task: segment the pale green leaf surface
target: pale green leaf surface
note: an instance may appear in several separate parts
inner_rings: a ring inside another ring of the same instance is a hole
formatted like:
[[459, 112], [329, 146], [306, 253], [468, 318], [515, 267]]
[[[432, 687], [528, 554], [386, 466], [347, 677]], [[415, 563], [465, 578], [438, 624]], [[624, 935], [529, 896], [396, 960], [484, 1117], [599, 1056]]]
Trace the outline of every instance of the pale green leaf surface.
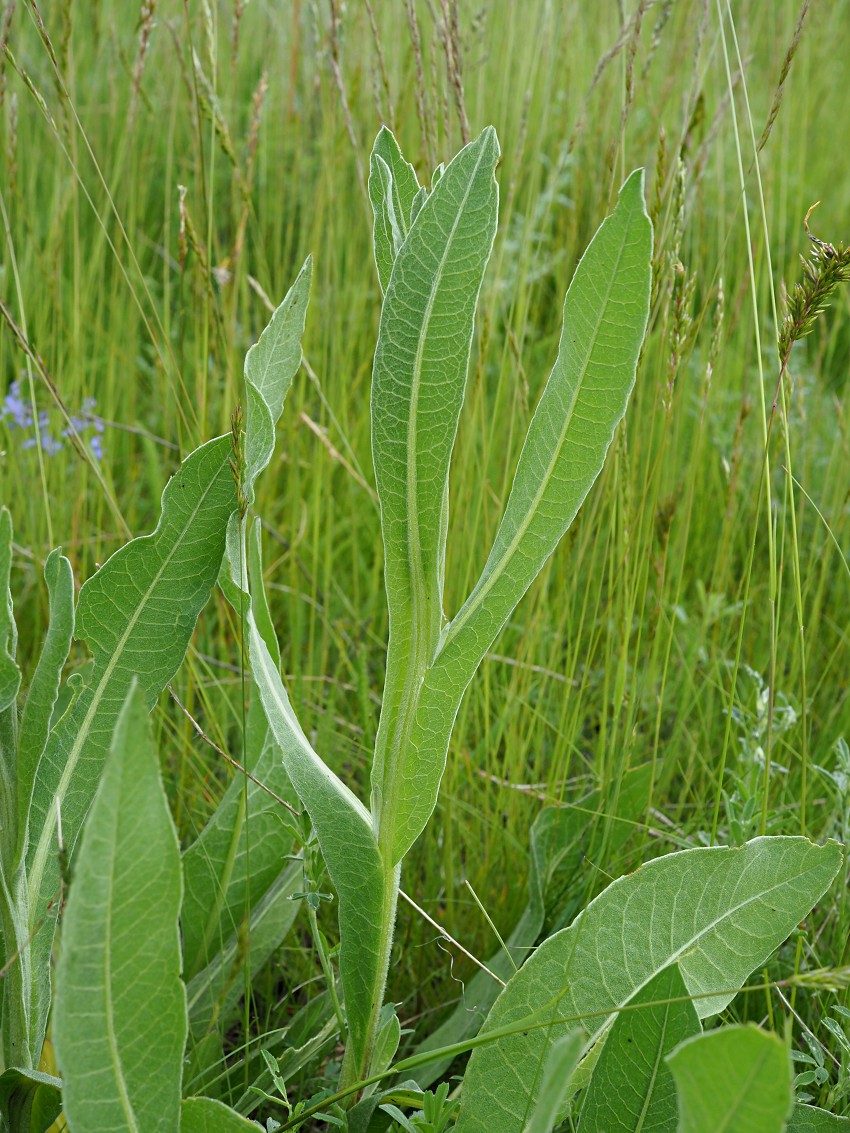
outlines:
[[846, 1133], [850, 1128], [850, 1118], [837, 1116], [819, 1108], [804, 1104], [796, 1104], [787, 1125], [787, 1133]]
[[119, 719], [96, 797], [87, 819], [64, 916], [53, 1029], [57, 1059], [63, 1078], [63, 1108], [72, 1133], [172, 1133], [178, 1127], [183, 1055], [186, 1036], [185, 990], [181, 981], [178, 921], [181, 897], [180, 856], [176, 833], [160, 779], [143, 690], [137, 685], [130, 693]]
[[375, 260], [382, 292], [386, 292], [394, 261], [410, 227], [413, 202], [421, 191], [415, 171], [403, 156], [394, 135], [386, 127], [382, 127], [376, 138], [371, 155], [368, 191], [374, 215], [373, 240]]
[[27, 695], [22, 714], [18, 750], [18, 779], [19, 821], [21, 829], [26, 821], [30, 789], [35, 777], [35, 769], [47, 741], [53, 710], [58, 697], [62, 671], [69, 655], [74, 633], [74, 580], [70, 561], [55, 549], [47, 558], [44, 569], [44, 575], [49, 594], [49, 624], [44, 644]]
[[678, 1109], [674, 1080], [665, 1058], [679, 1044], [701, 1032], [701, 1026], [678, 967], [675, 962], [650, 980], [629, 1002], [626, 1009], [618, 1015], [606, 1039], [582, 1104], [578, 1133], [677, 1133]]
[[57, 804], [60, 808], [64, 845], [70, 852], [95, 793], [116, 722], [135, 675], [150, 707], [183, 662], [198, 616], [209, 597], [221, 564], [226, 522], [235, 505], [235, 492], [229, 465], [230, 438], [222, 437], [207, 443], [188, 456], [163, 492], [161, 517], [153, 535], [137, 538], [116, 552], [82, 588], [77, 607], [77, 636], [87, 641], [95, 661], [90, 681], [52, 730], [37, 766], [29, 813], [29, 836], [26, 859], [29, 888], [29, 925], [33, 938], [33, 1042], [39, 1048], [49, 1003], [49, 961], [53, 936], [51, 920], [36, 932], [49, 902], [57, 896], [60, 882], [57, 858]]
[[[635, 379], [636, 367], [648, 319], [653, 231], [644, 206], [642, 171], [638, 170], [624, 183], [614, 213], [603, 222], [581, 260], [566, 296], [559, 354], [531, 422], [496, 539], [481, 576], [467, 600], [443, 634], [438, 653], [420, 679], [414, 723], [402, 747], [399, 772], [411, 803], [399, 812], [394, 847], [394, 861], [403, 855], [424, 827], [435, 805], [453, 726], [464, 691], [490, 645], [566, 531], [599, 474], [616, 427], [623, 416]], [[448, 168], [433, 197], [450, 173]]]
[[210, 1098], [186, 1098], [182, 1103], [180, 1117], [179, 1133], [247, 1133], [251, 1130], [255, 1133], [263, 1127], [243, 1117], [221, 1102]]
[[533, 1111], [525, 1129], [525, 1133], [551, 1133], [558, 1121], [574, 1073], [583, 1049], [585, 1036], [581, 1030], [576, 1030], [555, 1041], [550, 1047]]
[[493, 171], [500, 154], [495, 132], [489, 127], [452, 160], [433, 192], [425, 202], [395, 260], [383, 305], [373, 371], [371, 405], [373, 457], [381, 511], [385, 577], [390, 623], [386, 684], [372, 773], [373, 804], [382, 845], [395, 865], [424, 826], [415, 769], [421, 778], [433, 779], [433, 772], [410, 764], [405, 729], [423, 677], [433, 660], [443, 623], [442, 602], [449, 466], [466, 385], [476, 303], [496, 230], [498, 190]]
[[667, 1058], [677, 1089], [679, 1108], [678, 1133], [783, 1133], [792, 1107], [791, 1066], [787, 1048], [780, 1038], [753, 1025], [724, 1027], [684, 1042]]
[[[504, 940], [508, 954], [500, 947], [486, 962], [487, 967], [504, 981], [529, 958], [545, 924], [561, 920], [564, 909], [573, 905], [567, 900], [581, 875], [581, 860], [584, 855], [592, 862], [603, 839], [611, 856], [615, 855], [632, 831], [632, 822], [645, 812], [651, 784], [651, 766], [635, 768], [623, 777], [617, 800], [617, 819], [608, 824], [602, 814], [609, 809], [601, 791], [595, 789], [572, 806], [549, 806], [540, 811], [530, 830], [528, 902], [510, 935]], [[442, 1025], [429, 1033], [415, 1050], [420, 1053], [459, 1043], [477, 1033], [499, 993], [500, 986], [487, 972], [479, 971], [469, 980], [465, 981], [458, 1006]], [[424, 1090], [445, 1073], [453, 1060], [449, 1057], [417, 1068], [412, 1076]]]
[[698, 848], [662, 857], [615, 881], [584, 909], [571, 926], [546, 940], [504, 989], [489, 1016], [484, 1030], [494, 1030], [528, 1020], [553, 1023], [515, 1036], [500, 1038], [473, 1051], [466, 1074], [457, 1133], [519, 1133], [534, 1099], [536, 1081], [550, 1042], [580, 1022], [591, 1032], [591, 1041], [600, 1038], [613, 1013], [619, 1010], [657, 974], [676, 961], [700, 1019], [723, 1010], [747, 977], [789, 934], [833, 881], [842, 863], [842, 852], [834, 842], [820, 847], [800, 837], [758, 838], [739, 848]]
[[274, 428], [281, 415], [285, 398], [302, 361], [301, 339], [303, 335], [312, 277], [312, 258], [308, 257], [294, 282], [257, 341], [246, 353], [244, 372], [247, 391], [245, 429], [245, 468], [242, 487], [253, 501], [253, 487], [259, 473], [268, 465], [274, 450]]
[[383, 908], [386, 899], [382, 864], [368, 811], [316, 754], [300, 727], [277, 669], [249, 611], [247, 617], [251, 668], [272, 732], [283, 755], [284, 766], [313, 823], [328, 871], [339, 898], [340, 946], [340, 967], [351, 1043], [356, 1054], [364, 1054], [373, 1039], [368, 1033], [372, 994], [381, 968], [381, 925], [385, 923]]

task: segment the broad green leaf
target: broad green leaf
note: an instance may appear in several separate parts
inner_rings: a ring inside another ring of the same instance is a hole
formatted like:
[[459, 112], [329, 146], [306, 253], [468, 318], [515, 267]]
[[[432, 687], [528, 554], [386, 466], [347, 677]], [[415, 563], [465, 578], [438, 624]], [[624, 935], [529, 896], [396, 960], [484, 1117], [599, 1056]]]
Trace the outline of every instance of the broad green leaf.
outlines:
[[50, 614], [47, 634], [26, 699], [22, 715], [18, 748], [18, 775], [19, 821], [22, 830], [26, 821], [30, 789], [35, 777], [35, 769], [47, 741], [52, 716], [59, 692], [62, 671], [69, 655], [74, 633], [74, 580], [70, 561], [55, 549], [47, 558], [44, 569], [44, 576], [48, 587]]
[[[328, 871], [338, 895], [340, 932], [340, 967], [352, 1055], [359, 1062], [366, 1057], [375, 1036], [369, 1032], [373, 989], [382, 985], [394, 911], [384, 907], [395, 900], [395, 888], [385, 875], [370, 815], [357, 798], [319, 758], [304, 734], [293, 711], [278, 671], [249, 611], [246, 619], [252, 672], [272, 732], [281, 751], [289, 777], [312, 820]], [[387, 937], [375, 929], [387, 924]]]
[[846, 1133], [850, 1128], [850, 1118], [837, 1116], [822, 1109], [804, 1104], [796, 1104], [787, 1125], [787, 1133]]
[[255, 973], [264, 965], [292, 927], [298, 912], [298, 904], [290, 898], [303, 888], [303, 867], [300, 861], [288, 862], [258, 900], [252, 902], [249, 917], [235, 926], [206, 966], [187, 981], [187, 1001], [190, 1031], [199, 1040], [215, 1025], [224, 1031], [231, 1023], [234, 1010], [245, 991], [244, 967]]
[[673, 1077], [665, 1061], [667, 1055], [681, 1043], [701, 1032], [701, 1026], [678, 967], [675, 962], [650, 980], [629, 1002], [626, 1008], [617, 1017], [606, 1039], [582, 1104], [578, 1133], [670, 1133], [677, 1133], [678, 1108]]
[[395, 259], [408, 233], [412, 220], [411, 214], [414, 200], [421, 191], [414, 169], [404, 158], [393, 134], [383, 126], [376, 137], [371, 156], [368, 189], [374, 216], [373, 240], [375, 260], [382, 292], [386, 292]]
[[576, 1068], [583, 1049], [585, 1036], [581, 1030], [576, 1030], [554, 1041], [548, 1053], [540, 1087], [530, 1119], [525, 1127], [525, 1133], [550, 1133], [556, 1126], [564, 1104], [572, 1076]]
[[138, 1133], [172, 1133], [178, 1127], [183, 1056], [186, 1037], [185, 991], [180, 978], [180, 948], [178, 924], [181, 896], [180, 856], [176, 833], [160, 779], [158, 760], [151, 737], [146, 698], [141, 686], [134, 686], [121, 713], [96, 797], [87, 819], [64, 916], [53, 1027], [57, 1061], [62, 1074], [64, 1113], [73, 1133], [103, 1133], [126, 1129]]
[[454, 158], [419, 212], [395, 260], [383, 304], [373, 371], [371, 403], [373, 457], [381, 514], [390, 631], [383, 704], [372, 771], [373, 810], [383, 851], [396, 865], [424, 825], [417, 778], [407, 756], [407, 731], [422, 679], [434, 659], [443, 625], [442, 602], [450, 459], [465, 391], [476, 303], [497, 228], [498, 189], [493, 173], [500, 154], [495, 132], [489, 127]]
[[12, 556], [12, 522], [8, 508], [2, 507], [0, 511], [0, 713], [4, 712], [15, 702], [20, 685], [21, 675], [15, 660], [17, 636], [10, 585], [10, 579]]
[[[549, 806], [540, 811], [531, 828], [529, 852], [530, 863], [528, 904], [505, 942], [508, 954], [501, 947], [485, 962], [488, 968], [504, 981], [529, 957], [546, 923], [560, 922], [570, 894], [581, 874], [582, 856], [594, 861], [604, 838], [609, 854], [614, 854], [624, 843], [633, 829], [633, 823], [645, 813], [651, 784], [651, 766], [631, 770], [623, 778], [616, 799], [616, 818], [606, 819], [610, 806], [599, 789], [581, 798], [574, 806]], [[499, 993], [500, 986], [487, 972], [479, 971], [463, 985], [460, 1002], [450, 1017], [417, 1046], [417, 1054], [457, 1044], [477, 1033]], [[423, 1089], [441, 1077], [451, 1064], [451, 1057], [418, 1067], [412, 1075]]]
[[788, 1050], [780, 1038], [753, 1025], [724, 1027], [684, 1042], [667, 1059], [675, 1081], [679, 1105], [679, 1133], [783, 1133], [792, 1107], [791, 1066]]
[[16, 1069], [7, 1069], [0, 1077], [0, 1116], [3, 1120], [0, 1125], [5, 1130], [25, 1130], [29, 1133], [46, 1133], [55, 1122], [61, 1111], [61, 1080], [51, 1075], [34, 1070], [24, 1071]]
[[260, 1130], [261, 1126], [243, 1117], [222, 1103], [210, 1098], [186, 1098], [182, 1103], [180, 1117], [179, 1133], [247, 1133]]
[[488, 1018], [484, 1032], [528, 1021], [526, 1034], [500, 1038], [473, 1051], [467, 1070], [457, 1133], [520, 1133], [523, 1116], [535, 1098], [536, 1082], [551, 1042], [580, 1022], [589, 1030], [592, 1043], [601, 1037], [612, 1016], [667, 966], [677, 962], [700, 1019], [724, 1010], [748, 975], [782, 942], [826, 890], [842, 866], [842, 850], [834, 843], [819, 847], [800, 837], [758, 838], [739, 848], [698, 848], [653, 860], [632, 874], [618, 879], [584, 909], [571, 926], [546, 940], [502, 992]]
[[90, 680], [52, 730], [36, 769], [29, 815], [29, 835], [25, 857], [28, 880], [29, 907], [25, 910], [32, 938], [33, 1002], [30, 1042], [34, 1062], [38, 1058], [49, 1005], [49, 964], [55, 921], [44, 917], [48, 906], [59, 894], [57, 814], [61, 811], [62, 837], [66, 851], [71, 852], [99, 782], [114, 728], [133, 679], [137, 677], [149, 708], [176, 672], [186, 653], [198, 616], [209, 597], [221, 564], [227, 519], [235, 505], [235, 492], [229, 463], [230, 437], [221, 437], [204, 445], [188, 456], [163, 492], [161, 517], [153, 535], [137, 538], [116, 552], [82, 588], [77, 606], [76, 635], [89, 643], [94, 663]]
[[[648, 317], [653, 232], [644, 205], [642, 172], [633, 173], [622, 187], [616, 209], [601, 225], [580, 262], [565, 299], [563, 327], [558, 356], [529, 428], [502, 521], [484, 569], [470, 596], [442, 634], [437, 658], [427, 658], [424, 674], [418, 661], [401, 669], [417, 673], [415, 719], [397, 755], [396, 777], [405, 783], [405, 804], [398, 809], [392, 860], [399, 860], [422, 830], [435, 806], [454, 721], [465, 689], [487, 650], [571, 523], [600, 472], [616, 426], [623, 417], [633, 384]], [[448, 168], [431, 198], [436, 198], [450, 172]], [[436, 603], [427, 590], [428, 610]], [[405, 421], [397, 409], [389, 416]], [[387, 567], [388, 592], [393, 580]]]

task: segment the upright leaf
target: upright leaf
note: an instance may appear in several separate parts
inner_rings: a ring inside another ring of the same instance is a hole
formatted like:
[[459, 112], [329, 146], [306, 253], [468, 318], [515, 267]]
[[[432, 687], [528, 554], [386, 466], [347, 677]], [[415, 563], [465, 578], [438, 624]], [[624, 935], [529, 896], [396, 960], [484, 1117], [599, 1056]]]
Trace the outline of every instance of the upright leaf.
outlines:
[[[406, 784], [396, 823], [392, 860], [400, 859], [424, 827], [435, 805], [451, 732], [464, 691], [487, 650], [573, 520], [602, 467], [615, 428], [625, 412], [648, 319], [653, 231], [644, 206], [642, 171], [638, 170], [624, 183], [615, 210], [597, 232], [579, 264], [566, 296], [559, 354], [528, 431], [502, 521], [482, 575], [465, 603], [444, 631], [436, 658], [429, 658], [423, 675], [419, 669], [414, 723], [399, 750], [397, 775]], [[433, 197], [449, 175], [448, 168]]]
[[411, 797], [417, 786], [408, 777], [413, 768], [407, 766], [407, 731], [421, 682], [436, 653], [443, 622], [442, 600], [450, 460], [465, 392], [476, 302], [496, 230], [498, 190], [493, 172], [500, 153], [494, 130], [488, 128], [454, 158], [422, 208], [395, 258], [383, 305], [372, 380], [372, 446], [382, 525], [385, 577], [390, 624], [386, 682], [372, 774], [373, 806], [382, 847], [394, 865], [410, 845], [411, 810], [419, 810]]
[[371, 156], [368, 189], [374, 216], [373, 240], [375, 260], [382, 292], [386, 292], [394, 261], [407, 235], [413, 220], [412, 213], [414, 202], [421, 190], [414, 169], [404, 158], [393, 134], [383, 126], [376, 137]]
[[551, 1047], [548, 1055], [535, 1105], [525, 1129], [525, 1133], [551, 1133], [558, 1122], [571, 1080], [582, 1052], [584, 1036], [580, 1030], [576, 1030], [558, 1039]]
[[227, 520], [236, 503], [230, 465], [230, 439], [223, 436], [204, 445], [188, 456], [163, 492], [161, 518], [153, 535], [137, 538], [116, 552], [82, 588], [77, 607], [77, 635], [88, 642], [94, 661], [92, 678], [51, 732], [35, 769], [25, 858], [28, 883], [18, 898], [29, 902], [25, 917], [32, 942], [32, 1019], [29, 1043], [37, 1063], [49, 1005], [49, 968], [54, 922], [44, 917], [48, 906], [60, 893], [57, 818], [60, 811], [64, 848], [72, 850], [99, 781], [114, 728], [135, 675], [150, 707], [181, 665], [200, 611], [207, 602], [220, 569]]
[[665, 1059], [679, 1044], [701, 1032], [701, 1026], [678, 967], [674, 963], [652, 978], [630, 1001], [616, 1019], [605, 1041], [582, 1104], [578, 1133], [670, 1133], [677, 1133], [678, 1111], [674, 1081]]
[[500, 1038], [475, 1050], [467, 1067], [457, 1133], [521, 1133], [521, 1116], [533, 1102], [538, 1078], [551, 1042], [583, 1020], [595, 1042], [614, 1015], [667, 966], [677, 962], [700, 1019], [723, 1010], [745, 979], [782, 942], [825, 891], [840, 869], [843, 854], [834, 842], [820, 848], [802, 837], [757, 838], [741, 848], [695, 848], [654, 860], [632, 874], [615, 881], [578, 916], [571, 926], [546, 940], [502, 992], [488, 1018], [485, 1032], [529, 1021], [527, 1033]]
[[87, 820], [64, 917], [54, 1020], [56, 1055], [63, 1079], [64, 1112], [72, 1133], [105, 1133], [121, 1129], [140, 1133], [173, 1133], [179, 1124], [182, 1065], [186, 1034], [185, 992], [180, 977], [180, 948], [178, 925], [181, 895], [180, 855], [175, 830], [159, 776], [158, 760], [152, 743], [146, 701], [140, 685], [133, 688], [120, 715], [97, 795]]
[[678, 1092], [679, 1112], [678, 1133], [783, 1133], [792, 1107], [791, 1066], [787, 1048], [779, 1037], [749, 1025], [724, 1027], [684, 1042], [667, 1058]]

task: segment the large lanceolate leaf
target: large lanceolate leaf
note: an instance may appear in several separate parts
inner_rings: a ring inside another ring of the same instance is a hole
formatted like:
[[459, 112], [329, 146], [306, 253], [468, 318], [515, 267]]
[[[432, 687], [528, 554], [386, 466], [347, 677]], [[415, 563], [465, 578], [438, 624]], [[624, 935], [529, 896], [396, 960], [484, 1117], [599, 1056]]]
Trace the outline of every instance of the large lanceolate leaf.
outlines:
[[182, 1065], [186, 1033], [185, 991], [181, 981], [178, 924], [181, 895], [180, 857], [176, 834], [159, 777], [158, 761], [151, 739], [146, 700], [140, 685], [132, 690], [121, 713], [97, 795], [87, 819], [65, 912], [58, 970], [54, 1030], [57, 1058], [64, 1082], [63, 1097], [65, 1115], [72, 1133], [107, 1133], [126, 1129], [137, 1133], [173, 1133], [179, 1126]]
[[77, 607], [77, 636], [89, 643], [94, 662], [92, 678], [50, 733], [35, 770], [25, 857], [29, 906], [26, 918], [32, 939], [33, 999], [31, 1034], [33, 1057], [38, 1059], [49, 1003], [49, 959], [52, 946], [52, 920], [44, 918], [48, 906], [59, 894], [57, 815], [61, 812], [62, 840], [67, 850], [72, 849], [97, 787], [112, 734], [134, 676], [149, 707], [181, 665], [200, 611], [209, 597], [220, 568], [227, 520], [237, 502], [229, 463], [230, 439], [226, 437], [208, 442], [189, 456], [163, 491], [161, 519], [153, 535], [137, 538], [115, 553], [82, 588]]
[[751, 1026], [727, 1026], [684, 1042], [667, 1059], [676, 1083], [679, 1108], [678, 1133], [783, 1133], [792, 1107], [791, 1066], [788, 1050], [780, 1038]]
[[398, 777], [404, 779], [407, 802], [399, 810], [393, 847], [393, 860], [400, 859], [424, 827], [435, 805], [451, 732], [464, 690], [488, 648], [573, 520], [602, 467], [616, 426], [623, 416], [633, 384], [648, 317], [653, 232], [644, 206], [642, 170], [636, 172], [624, 183], [614, 212], [600, 227], [579, 264], [566, 296], [559, 354], [528, 431], [504, 515], [484, 571], [466, 602], [443, 633], [437, 657], [427, 668], [418, 693], [414, 722], [398, 757]]
[[677, 964], [672, 964], [652, 979], [637, 993], [616, 1019], [606, 1039], [582, 1104], [578, 1133], [677, 1133], [678, 1111], [674, 1081], [665, 1059], [681, 1042], [701, 1033], [700, 1023]]
[[787, 1126], [787, 1133], [846, 1133], [850, 1128], [850, 1118], [837, 1116], [819, 1108], [803, 1104], [796, 1104]]
[[249, 610], [247, 619], [251, 668], [271, 730], [280, 749], [289, 776], [313, 823], [327, 868], [339, 897], [340, 963], [351, 1049], [356, 1066], [366, 1057], [374, 1038], [371, 1030], [372, 996], [383, 992], [384, 968], [390, 947], [394, 910], [384, 906], [395, 901], [395, 887], [384, 871], [369, 812], [316, 754], [297, 721], [277, 668]]
[[[549, 806], [542, 809], [531, 827], [529, 853], [530, 863], [527, 905], [505, 943], [507, 951], [500, 947], [486, 962], [488, 968], [504, 981], [527, 960], [545, 926], [561, 927], [566, 909], [574, 907], [582, 877], [581, 867], [582, 857], [594, 862], [603, 839], [610, 856], [614, 856], [627, 839], [635, 821], [645, 814], [651, 786], [651, 766], [644, 766], [625, 773], [617, 793], [616, 817], [608, 815], [609, 805], [606, 794], [598, 789], [583, 797], [573, 806]], [[488, 972], [478, 971], [462, 988], [460, 1003], [450, 1017], [417, 1047], [418, 1054], [459, 1043], [477, 1033], [496, 999], [501, 987]], [[453, 1058], [448, 1057], [416, 1069], [412, 1076], [424, 1090], [445, 1073]]]
[[663, 857], [614, 882], [579, 915], [570, 927], [547, 939], [501, 993], [483, 1030], [496, 1030], [528, 1021], [529, 1028], [519, 1035], [498, 1038], [474, 1051], [467, 1069], [457, 1133], [520, 1133], [535, 1094], [550, 1043], [581, 1021], [595, 1042], [613, 1016], [667, 966], [676, 962], [700, 1019], [724, 1009], [751, 971], [764, 961], [810, 910], [838, 873], [843, 858], [839, 847], [832, 843], [820, 848], [802, 837], [758, 838], [742, 847], [693, 849]]
[[415, 170], [404, 158], [393, 134], [383, 126], [378, 134], [371, 154], [368, 190], [374, 214], [374, 252], [381, 290], [386, 292], [395, 259], [408, 233], [412, 220], [412, 209], [420, 189]]
[[390, 625], [386, 683], [372, 774], [373, 805], [383, 850], [395, 865], [411, 845], [410, 826], [422, 826], [412, 782], [403, 782], [414, 768], [407, 765], [407, 730], [421, 682], [436, 653], [443, 622], [442, 601], [450, 461], [466, 384], [476, 302], [496, 231], [498, 192], [494, 171], [500, 153], [494, 130], [488, 128], [453, 159], [419, 212], [393, 264], [383, 304], [372, 381], [372, 446], [382, 523], [385, 577]]

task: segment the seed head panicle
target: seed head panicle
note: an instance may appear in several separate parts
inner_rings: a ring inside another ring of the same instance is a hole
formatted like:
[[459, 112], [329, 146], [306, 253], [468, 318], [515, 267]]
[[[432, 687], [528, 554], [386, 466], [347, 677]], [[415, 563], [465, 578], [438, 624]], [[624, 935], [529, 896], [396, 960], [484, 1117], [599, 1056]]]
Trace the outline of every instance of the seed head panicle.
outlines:
[[814, 236], [809, 229], [808, 219], [818, 202], [808, 210], [804, 222], [805, 231], [812, 245], [808, 259], [801, 257], [804, 277], [795, 284], [788, 297], [786, 312], [780, 328], [779, 341], [779, 353], [781, 366], [786, 366], [794, 343], [811, 333], [819, 317], [828, 306], [838, 286], [850, 280], [850, 249], [843, 244], [833, 245]]

